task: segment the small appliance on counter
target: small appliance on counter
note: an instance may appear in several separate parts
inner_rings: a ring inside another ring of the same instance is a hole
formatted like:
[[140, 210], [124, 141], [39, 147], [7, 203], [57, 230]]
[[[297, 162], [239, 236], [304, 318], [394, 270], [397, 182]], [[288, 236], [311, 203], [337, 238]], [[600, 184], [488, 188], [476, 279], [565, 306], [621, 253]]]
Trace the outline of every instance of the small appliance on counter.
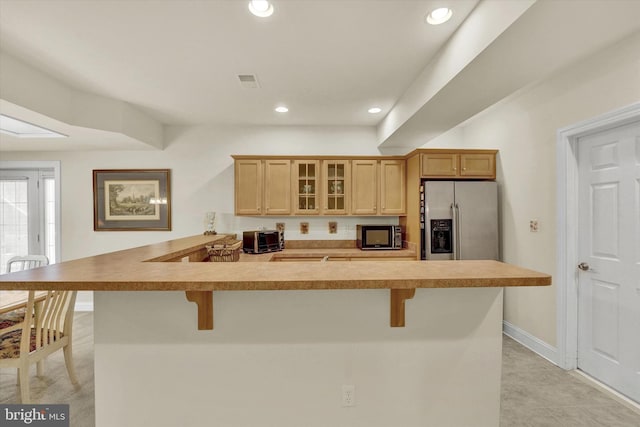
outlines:
[[253, 254], [281, 251], [284, 247], [284, 236], [283, 232], [276, 230], [257, 230], [253, 231], [243, 231], [243, 252]]
[[356, 239], [357, 247], [363, 250], [389, 250], [402, 249], [402, 233], [401, 226], [397, 225], [357, 225], [357, 237]]

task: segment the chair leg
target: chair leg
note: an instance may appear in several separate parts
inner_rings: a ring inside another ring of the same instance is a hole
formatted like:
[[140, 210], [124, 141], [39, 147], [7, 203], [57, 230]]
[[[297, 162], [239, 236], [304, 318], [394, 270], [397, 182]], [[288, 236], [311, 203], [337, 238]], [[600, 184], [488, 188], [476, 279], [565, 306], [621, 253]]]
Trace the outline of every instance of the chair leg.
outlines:
[[74, 385], [78, 385], [78, 382], [75, 371], [73, 359], [72, 354], [72, 345], [70, 340], [67, 345], [63, 348], [65, 363], [71, 383]]
[[29, 367], [28, 363], [23, 363], [19, 369], [19, 373], [18, 373], [20, 389], [21, 403], [26, 404], [30, 403], [29, 375]]

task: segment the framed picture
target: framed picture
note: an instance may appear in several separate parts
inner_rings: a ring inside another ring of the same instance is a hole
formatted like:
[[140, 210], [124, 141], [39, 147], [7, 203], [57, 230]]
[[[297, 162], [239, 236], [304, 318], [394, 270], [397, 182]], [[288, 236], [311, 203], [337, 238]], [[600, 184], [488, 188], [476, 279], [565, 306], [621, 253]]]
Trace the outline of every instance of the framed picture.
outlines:
[[137, 170], [123, 169], [121, 170], [93, 170], [94, 216], [94, 231], [171, 231], [170, 169], [159, 169]]

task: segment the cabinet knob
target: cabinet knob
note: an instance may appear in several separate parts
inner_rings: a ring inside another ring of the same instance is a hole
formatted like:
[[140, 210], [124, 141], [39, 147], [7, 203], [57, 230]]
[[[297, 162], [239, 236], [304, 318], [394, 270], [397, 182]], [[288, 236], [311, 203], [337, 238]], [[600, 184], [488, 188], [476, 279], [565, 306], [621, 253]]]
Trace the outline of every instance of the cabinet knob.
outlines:
[[461, 169], [464, 171], [466, 171], [466, 168]]
[[455, 167], [454, 166], [453, 171], [456, 171], [458, 169]]

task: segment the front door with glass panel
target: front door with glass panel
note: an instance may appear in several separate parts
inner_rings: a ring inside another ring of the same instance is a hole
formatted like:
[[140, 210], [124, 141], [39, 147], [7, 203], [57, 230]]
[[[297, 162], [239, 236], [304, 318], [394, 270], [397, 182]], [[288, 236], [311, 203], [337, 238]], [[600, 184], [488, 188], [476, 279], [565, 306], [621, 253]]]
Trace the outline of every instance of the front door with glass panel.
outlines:
[[4, 273], [6, 269], [6, 263], [11, 257], [32, 254], [46, 254], [52, 264], [56, 261], [55, 244], [55, 183], [52, 171], [34, 170], [0, 170], [0, 273]]

